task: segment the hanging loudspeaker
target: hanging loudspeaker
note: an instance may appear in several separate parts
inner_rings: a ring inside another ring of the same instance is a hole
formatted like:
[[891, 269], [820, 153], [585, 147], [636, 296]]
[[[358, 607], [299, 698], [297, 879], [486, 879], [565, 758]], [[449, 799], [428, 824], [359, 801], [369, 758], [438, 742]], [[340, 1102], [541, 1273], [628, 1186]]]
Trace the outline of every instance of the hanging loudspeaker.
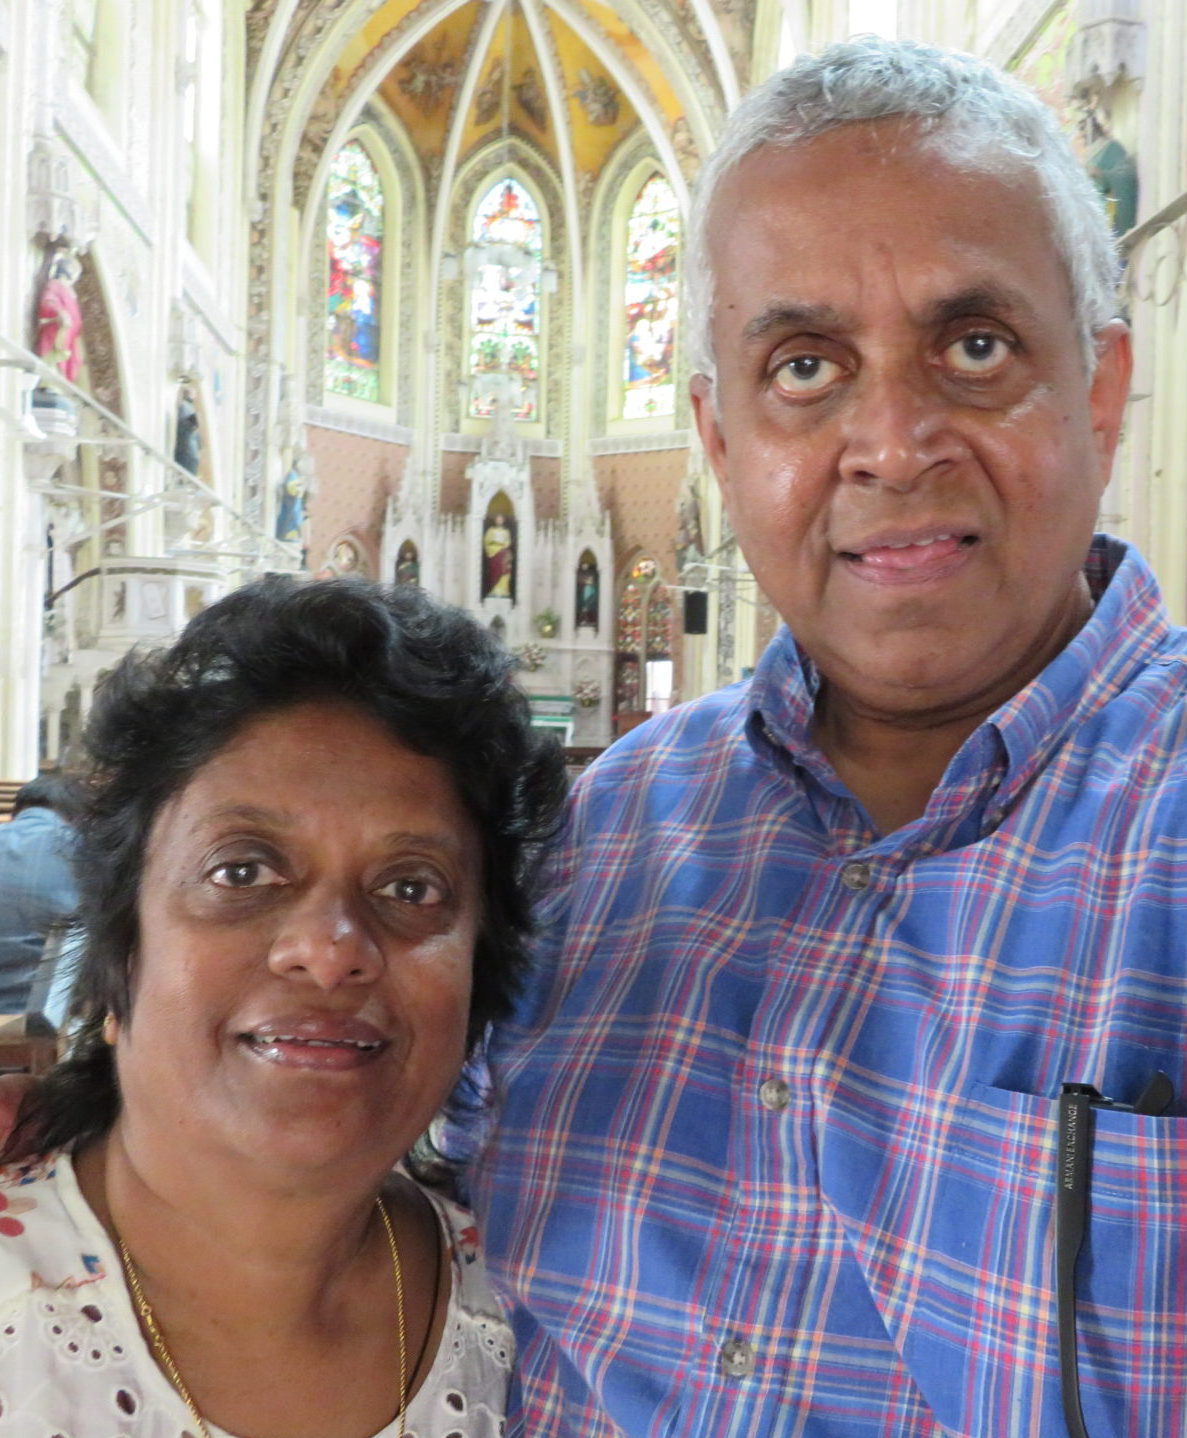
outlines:
[[685, 635], [703, 635], [707, 633], [708, 621], [708, 594], [704, 591], [685, 591], [683, 598], [683, 626]]

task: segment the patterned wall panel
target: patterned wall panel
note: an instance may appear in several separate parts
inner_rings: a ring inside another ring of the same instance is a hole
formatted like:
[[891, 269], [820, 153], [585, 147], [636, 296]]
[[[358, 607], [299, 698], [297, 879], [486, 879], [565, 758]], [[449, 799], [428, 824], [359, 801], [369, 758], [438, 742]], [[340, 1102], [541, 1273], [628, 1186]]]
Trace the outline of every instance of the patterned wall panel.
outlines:
[[376, 577], [384, 514], [388, 497], [397, 492], [409, 450], [390, 442], [310, 425], [307, 432], [316, 467], [317, 498], [311, 507], [310, 564], [315, 570], [320, 567], [336, 537], [348, 528], [364, 546], [371, 577]]

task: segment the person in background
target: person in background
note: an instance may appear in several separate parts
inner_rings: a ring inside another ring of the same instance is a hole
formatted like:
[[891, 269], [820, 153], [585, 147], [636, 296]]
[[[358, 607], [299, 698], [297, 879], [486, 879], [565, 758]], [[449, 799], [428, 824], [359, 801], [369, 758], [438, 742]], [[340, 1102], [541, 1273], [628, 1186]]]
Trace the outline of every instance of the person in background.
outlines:
[[50, 931], [68, 926], [77, 906], [77, 895], [71, 863], [75, 821], [79, 812], [81, 794], [77, 782], [67, 776], [45, 773], [21, 787], [16, 793], [10, 822], [0, 826], [0, 1014], [22, 1013]]
[[761, 587], [786, 622], [748, 682], [675, 708], [624, 737], [579, 778], [541, 927], [537, 979], [490, 1055], [504, 1104], [474, 1192], [492, 1274], [514, 1310], [522, 1391], [515, 1431], [537, 1438], [1164, 1438], [1187, 1428], [1187, 631], [1170, 625], [1153, 575], [1133, 546], [1092, 532], [1126, 406], [1131, 350], [1118, 310], [1116, 254], [1101, 200], [1039, 97], [987, 63], [922, 45], [865, 38], [805, 57], [742, 100], [702, 175], [688, 230], [694, 414], [738, 541]]

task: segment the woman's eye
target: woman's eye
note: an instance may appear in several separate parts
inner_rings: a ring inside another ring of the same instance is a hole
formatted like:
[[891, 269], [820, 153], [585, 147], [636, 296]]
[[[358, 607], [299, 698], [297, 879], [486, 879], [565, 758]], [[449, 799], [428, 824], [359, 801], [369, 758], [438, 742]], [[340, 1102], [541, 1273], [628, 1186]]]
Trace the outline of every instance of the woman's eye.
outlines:
[[421, 877], [403, 877], [386, 882], [375, 891], [384, 897], [393, 899], [401, 903], [422, 906], [430, 906], [442, 903], [446, 897], [444, 887], [433, 880]]
[[1002, 366], [1013, 352], [1012, 348], [1002, 336], [991, 332], [973, 332], [963, 336], [945, 349], [944, 358], [951, 367], [961, 373], [973, 375], [991, 373]]
[[774, 382], [776, 387], [786, 393], [804, 394], [817, 392], [829, 386], [842, 372], [842, 366], [817, 354], [805, 353], [784, 360], [775, 372]]
[[220, 887], [238, 889], [250, 888], [278, 884], [283, 882], [278, 874], [267, 865], [259, 861], [244, 861], [226, 862], [218, 865], [210, 873], [211, 882]]

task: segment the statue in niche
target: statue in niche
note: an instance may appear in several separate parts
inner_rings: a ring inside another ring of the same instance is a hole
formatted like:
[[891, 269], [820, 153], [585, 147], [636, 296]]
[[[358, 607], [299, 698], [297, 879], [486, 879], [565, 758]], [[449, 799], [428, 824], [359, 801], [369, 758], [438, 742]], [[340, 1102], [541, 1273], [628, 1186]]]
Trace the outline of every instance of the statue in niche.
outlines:
[[399, 548], [395, 570], [395, 580], [396, 584], [416, 585], [420, 584], [420, 568], [419, 557], [416, 545], [410, 540], [405, 540]]
[[501, 497], [497, 497], [488, 513], [482, 544], [482, 598], [514, 598], [515, 538], [509, 515]]
[[192, 475], [197, 476], [199, 471], [202, 446], [202, 437], [199, 417], [192, 392], [187, 386], [180, 391], [177, 406], [176, 429], [173, 458], [175, 463]]
[[333, 550], [331, 563], [335, 574], [352, 574], [358, 572], [360, 568], [360, 555], [359, 551], [353, 542], [345, 538], [338, 541]]
[[577, 627], [592, 627], [596, 632], [598, 625], [600, 580], [596, 559], [591, 551], [587, 550], [582, 553], [576, 573], [576, 586], [575, 621]]
[[1119, 141], [1114, 138], [1095, 103], [1088, 102], [1080, 125], [1087, 149], [1087, 169], [1093, 184], [1104, 200], [1111, 226], [1116, 237], [1123, 235], [1136, 224], [1138, 200], [1138, 178], [1136, 161]]
[[690, 482], [685, 486], [678, 505], [678, 527], [675, 545], [678, 569], [683, 569], [687, 564], [703, 558], [705, 551], [700, 516], [699, 501], [694, 484]]
[[305, 479], [295, 463], [281, 483], [281, 497], [276, 519], [275, 536], [279, 541], [298, 542], [302, 541], [305, 518], [305, 501], [307, 494], [307, 485]]
[[76, 382], [82, 363], [82, 313], [75, 287], [81, 271], [80, 261], [69, 248], [58, 248], [51, 256], [46, 280], [38, 297], [35, 348], [37, 354], [72, 383]]

